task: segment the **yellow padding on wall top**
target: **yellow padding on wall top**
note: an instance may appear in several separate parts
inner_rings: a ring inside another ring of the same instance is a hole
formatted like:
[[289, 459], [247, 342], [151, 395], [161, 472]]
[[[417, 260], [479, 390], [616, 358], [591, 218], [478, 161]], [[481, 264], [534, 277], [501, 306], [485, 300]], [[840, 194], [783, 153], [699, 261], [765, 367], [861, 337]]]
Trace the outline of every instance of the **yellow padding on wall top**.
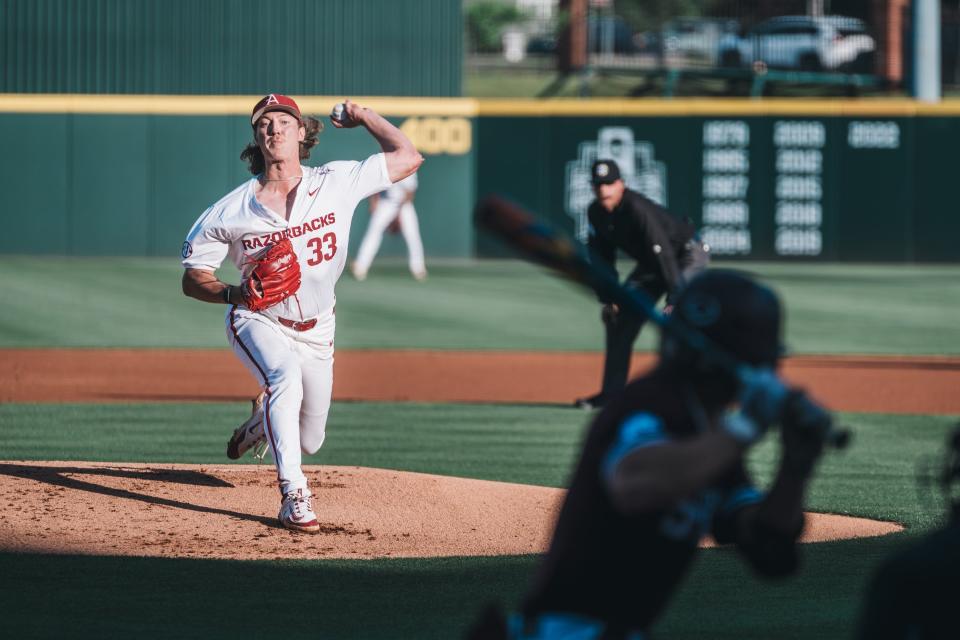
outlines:
[[[960, 115], [960, 100], [948, 100], [932, 104], [903, 99], [743, 99], [496, 99], [359, 96], [351, 99], [386, 116], [408, 117], [413, 116], [522, 116], [610, 117], [615, 116], [724, 116], [733, 117], [775, 115], [892, 117]], [[248, 115], [261, 96], [40, 94], [0, 94], [0, 113], [146, 114], [151, 115]], [[334, 104], [343, 100], [343, 96], [293, 96], [305, 113], [326, 116]]]
[[[249, 115], [262, 96], [148, 95], [36, 94], [0, 94], [0, 112], [15, 113], [143, 114], [156, 115]], [[431, 99], [399, 97], [349, 97], [355, 102], [388, 116], [476, 116], [476, 100], [465, 98]], [[335, 104], [343, 101], [344, 96], [291, 96], [296, 100], [303, 113], [320, 116], [327, 116]]]

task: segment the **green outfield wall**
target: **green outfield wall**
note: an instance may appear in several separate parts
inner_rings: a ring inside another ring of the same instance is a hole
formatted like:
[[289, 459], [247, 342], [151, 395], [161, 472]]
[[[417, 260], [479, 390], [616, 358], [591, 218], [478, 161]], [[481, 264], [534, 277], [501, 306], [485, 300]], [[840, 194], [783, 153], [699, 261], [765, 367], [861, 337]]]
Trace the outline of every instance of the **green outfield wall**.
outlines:
[[463, 34], [461, 2], [448, 0], [363, 0], [357, 3], [328, 0], [285, 0], [276, 3], [259, 0], [0, 0], [0, 34], [4, 73], [0, 75], [0, 92], [126, 94], [264, 94], [278, 91], [298, 95], [328, 95], [460, 96], [462, 81]]
[[[252, 137], [247, 115], [257, 96], [184, 100], [168, 96], [137, 96], [108, 99], [92, 96], [21, 96], [0, 100], [0, 134], [15, 153], [0, 154], [0, 180], [7, 198], [2, 213], [4, 231], [0, 236], [0, 253], [76, 255], [121, 255], [176, 256], [191, 225], [207, 207], [250, 176], [238, 155]], [[402, 127], [416, 141], [424, 157], [417, 203], [426, 254], [436, 257], [462, 257], [474, 254], [474, 232], [467, 213], [474, 205], [474, 107], [469, 101], [450, 100], [431, 107], [418, 100], [358, 98]], [[315, 166], [329, 160], [362, 159], [380, 148], [364, 129], [340, 130], [327, 126], [308, 163]], [[328, 113], [338, 98], [312, 97], [299, 101], [304, 113]], [[351, 251], [357, 248], [368, 221], [366, 203], [359, 206], [351, 234]], [[406, 250], [400, 237], [386, 237], [382, 255], [399, 255]], [[17, 111], [3, 111], [15, 101]]]
[[[678, 100], [674, 101], [481, 101], [466, 99], [356, 98], [401, 125], [425, 156], [416, 203], [428, 257], [494, 257], [506, 255], [500, 244], [473, 229], [470, 218], [477, 195], [494, 192], [510, 197], [579, 238], [586, 233], [584, 213], [591, 197], [587, 176], [591, 162], [599, 156], [618, 159], [629, 185], [697, 223], [717, 255], [756, 259], [874, 261], [956, 261], [960, 219], [955, 202], [956, 150], [960, 148], [960, 101], [927, 106], [909, 101]], [[248, 177], [237, 155], [251, 137], [246, 115], [258, 96], [123, 96], [0, 94], [0, 134], [14, 152], [0, 156], [0, 174], [6, 198], [0, 252], [78, 255], [177, 255], [187, 228], [208, 205]], [[366, 132], [327, 129], [309, 163], [364, 157], [378, 148]], [[327, 114], [337, 96], [299, 98], [305, 113]], [[355, 250], [368, 218], [362, 204], [351, 233], [351, 248]], [[401, 255], [406, 250], [399, 236], [385, 239], [383, 255]]]

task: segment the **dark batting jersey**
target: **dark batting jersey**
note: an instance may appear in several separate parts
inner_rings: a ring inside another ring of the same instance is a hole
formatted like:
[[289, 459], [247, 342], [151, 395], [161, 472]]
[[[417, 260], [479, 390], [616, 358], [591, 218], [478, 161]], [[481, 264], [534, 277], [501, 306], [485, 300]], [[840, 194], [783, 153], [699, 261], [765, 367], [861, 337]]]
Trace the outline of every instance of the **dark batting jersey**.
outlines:
[[927, 535], [912, 546], [884, 560], [873, 579], [862, 609], [858, 638], [864, 640], [955, 639], [960, 637], [960, 622], [957, 618], [956, 607], [960, 599], [960, 512], [955, 512], [953, 518], [945, 527]]
[[620, 204], [611, 212], [606, 211], [596, 200], [588, 208], [588, 217], [591, 228], [588, 245], [592, 252], [601, 259], [615, 272], [615, 264], [618, 248], [637, 261], [637, 275], [646, 275], [661, 280], [667, 291], [674, 291], [680, 283], [681, 271], [680, 258], [684, 252], [686, 243], [692, 239], [696, 230], [689, 220], [675, 217], [665, 209], [639, 193], [627, 189]]
[[744, 506], [759, 501], [761, 496], [749, 481], [741, 463], [736, 465], [715, 483], [694, 496], [667, 509], [629, 517], [614, 509], [607, 490], [607, 478], [618, 460], [631, 451], [668, 440], [690, 437], [698, 431], [689, 409], [678, 392], [680, 381], [659, 370], [630, 384], [622, 394], [602, 411], [591, 426], [550, 546], [522, 608], [527, 617], [546, 612], [576, 614], [602, 620], [621, 630], [645, 630], [655, 620], [679, 583], [693, 557], [702, 534], [712, 533], [719, 543], [732, 542], [735, 514]]

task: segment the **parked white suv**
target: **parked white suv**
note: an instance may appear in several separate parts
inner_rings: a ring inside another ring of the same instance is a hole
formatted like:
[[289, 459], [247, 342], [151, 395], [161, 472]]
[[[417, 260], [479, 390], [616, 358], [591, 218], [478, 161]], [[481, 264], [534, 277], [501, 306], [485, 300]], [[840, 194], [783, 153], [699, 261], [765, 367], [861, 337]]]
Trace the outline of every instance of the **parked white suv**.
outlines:
[[869, 72], [870, 68], [860, 68], [873, 52], [875, 45], [863, 22], [857, 19], [841, 16], [812, 17], [808, 16], [780, 16], [759, 24], [744, 36], [730, 35], [722, 39], [719, 45], [718, 57], [721, 65], [727, 67], [742, 67], [761, 62], [772, 68], [796, 69], [805, 71], [836, 70], [855, 70]]

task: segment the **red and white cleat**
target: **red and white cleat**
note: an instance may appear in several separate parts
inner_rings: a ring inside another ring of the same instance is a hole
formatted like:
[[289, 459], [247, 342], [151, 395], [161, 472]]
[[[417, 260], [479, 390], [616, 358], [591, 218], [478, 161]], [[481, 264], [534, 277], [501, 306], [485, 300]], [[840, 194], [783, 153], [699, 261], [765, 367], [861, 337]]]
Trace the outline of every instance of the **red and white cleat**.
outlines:
[[288, 529], [308, 533], [318, 533], [320, 529], [316, 516], [311, 505], [311, 500], [312, 495], [308, 489], [298, 489], [284, 495], [278, 518], [283, 526]]

